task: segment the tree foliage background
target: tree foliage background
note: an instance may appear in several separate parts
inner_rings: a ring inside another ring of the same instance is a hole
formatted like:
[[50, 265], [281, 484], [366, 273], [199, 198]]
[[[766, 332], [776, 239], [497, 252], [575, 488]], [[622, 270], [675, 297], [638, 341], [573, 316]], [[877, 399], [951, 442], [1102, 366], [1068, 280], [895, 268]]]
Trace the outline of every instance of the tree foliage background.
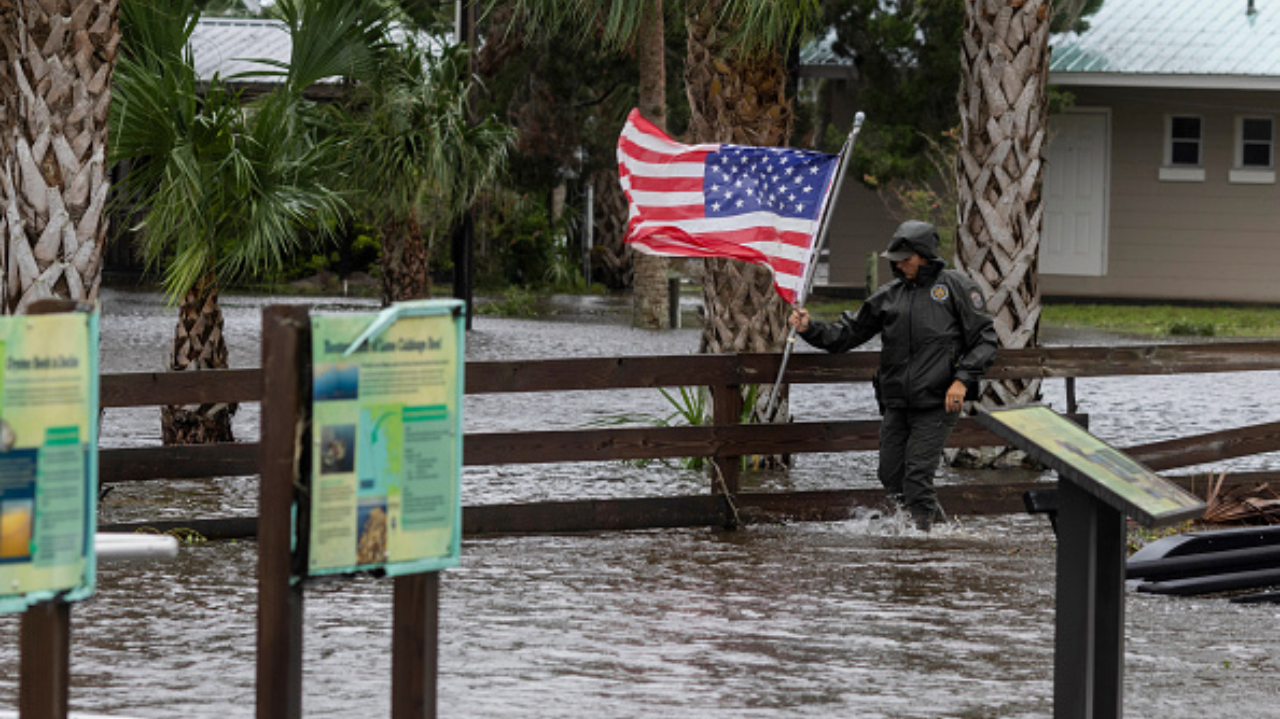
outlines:
[[[543, 285], [572, 273], [583, 227], [584, 189], [591, 178], [616, 168], [615, 143], [627, 110], [636, 105], [637, 69], [633, 49], [610, 47], [602, 41], [604, 20], [549, 35], [530, 32], [530, 21], [513, 10], [513, 3], [495, 0], [481, 19], [481, 44], [476, 71], [480, 83], [473, 97], [476, 116], [494, 116], [516, 128], [520, 138], [510, 157], [508, 178], [482, 195], [477, 205], [477, 257], [482, 281], [490, 285]], [[831, 90], [852, 93], [852, 104], [869, 116], [857, 147], [854, 178], [873, 183], [927, 188], [938, 176], [938, 151], [944, 152], [958, 121], [959, 49], [963, 27], [965, 0], [823, 0], [823, 31], [834, 34], [834, 51], [856, 62], [858, 81]], [[678, 139], [688, 130], [689, 114], [684, 82], [687, 37], [683, 12], [668, 12], [665, 17], [666, 35], [668, 129]], [[820, 92], [800, 96], [793, 145], [835, 151], [847, 130], [847, 118], [831, 118]], [[453, 4], [426, 0], [396, 0], [399, 7], [421, 27], [438, 32], [451, 31]], [[1074, 0], [1058, 3], [1056, 26], [1082, 29], [1104, 0]], [[209, 13], [245, 14], [239, 0], [200, 0]], [[439, 243], [432, 267], [441, 278], [449, 271], [448, 243]], [[595, 278], [619, 288], [626, 279], [603, 272], [597, 264]], [[304, 271], [317, 267], [315, 258], [300, 259]], [[826, 128], [826, 136], [812, 134], [814, 128]], [[598, 204], [596, 214], [611, 210]], [[348, 262], [338, 269], [354, 269]]]

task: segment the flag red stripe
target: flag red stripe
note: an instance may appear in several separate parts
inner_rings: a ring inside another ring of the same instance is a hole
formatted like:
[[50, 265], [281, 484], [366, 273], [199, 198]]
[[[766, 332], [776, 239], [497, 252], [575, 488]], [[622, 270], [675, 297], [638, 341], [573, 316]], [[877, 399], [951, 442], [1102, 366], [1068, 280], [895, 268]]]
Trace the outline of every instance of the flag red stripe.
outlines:
[[664, 222], [677, 222], [683, 220], [703, 219], [705, 215], [702, 205], [691, 205], [689, 206], [674, 206], [670, 207], [652, 206], [640, 206], [641, 213], [645, 221]]
[[631, 183], [631, 189], [638, 191], [656, 191], [703, 192], [703, 180], [699, 178], [675, 177], [671, 178], [630, 175]]

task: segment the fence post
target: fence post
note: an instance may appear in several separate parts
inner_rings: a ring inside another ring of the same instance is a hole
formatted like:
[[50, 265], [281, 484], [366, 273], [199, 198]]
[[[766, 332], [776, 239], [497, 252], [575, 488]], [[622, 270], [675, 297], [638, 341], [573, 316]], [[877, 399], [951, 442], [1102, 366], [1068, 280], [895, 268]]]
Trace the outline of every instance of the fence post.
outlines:
[[680, 296], [681, 292], [680, 285], [681, 279], [677, 276], [668, 277], [668, 329], [679, 329], [681, 325]]
[[[744, 406], [741, 385], [714, 385], [710, 387], [712, 406], [712, 419], [715, 426], [739, 424]], [[712, 459], [712, 492], [733, 495], [739, 493], [741, 463], [740, 456], [726, 456], [720, 451]]]
[[437, 715], [437, 678], [439, 631], [439, 571], [395, 577], [394, 581], [393, 600], [392, 677], [392, 719], [435, 719]]
[[310, 371], [306, 361], [310, 330], [306, 307], [267, 306], [262, 313], [262, 383], [260, 450], [260, 507], [258, 525], [258, 582], [259, 586], [256, 689], [257, 719], [301, 719], [303, 605], [303, 587], [291, 581], [294, 488], [301, 462], [304, 409], [309, 396]]
[[70, 632], [70, 604], [56, 600], [36, 604], [27, 608], [22, 616], [20, 634], [21, 653], [20, 664], [19, 714], [22, 719], [64, 719], [68, 716]]

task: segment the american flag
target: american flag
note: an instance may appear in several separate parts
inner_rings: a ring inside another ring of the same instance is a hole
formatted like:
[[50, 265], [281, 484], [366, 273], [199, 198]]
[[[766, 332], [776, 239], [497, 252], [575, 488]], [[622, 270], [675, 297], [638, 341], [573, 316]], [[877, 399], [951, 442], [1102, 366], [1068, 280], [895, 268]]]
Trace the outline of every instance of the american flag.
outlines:
[[769, 267], [773, 271], [775, 288], [784, 299], [793, 304], [801, 297], [824, 206], [840, 156], [779, 147], [750, 147], [722, 144], [686, 145], [676, 142], [632, 109], [622, 132], [617, 149], [621, 185], [631, 205], [626, 242], [647, 253], [670, 256], [733, 258]]

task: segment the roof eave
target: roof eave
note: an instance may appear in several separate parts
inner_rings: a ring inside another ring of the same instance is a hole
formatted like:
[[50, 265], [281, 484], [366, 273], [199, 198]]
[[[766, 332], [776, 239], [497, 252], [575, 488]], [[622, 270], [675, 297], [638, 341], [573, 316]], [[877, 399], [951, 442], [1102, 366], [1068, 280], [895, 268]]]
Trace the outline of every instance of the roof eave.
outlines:
[[1106, 87], [1184, 89], [1229, 90], [1258, 90], [1275, 91], [1280, 90], [1280, 76], [1205, 75], [1155, 74], [1093, 72], [1058, 72], [1050, 72], [1049, 83], [1064, 86], [1083, 86]]

